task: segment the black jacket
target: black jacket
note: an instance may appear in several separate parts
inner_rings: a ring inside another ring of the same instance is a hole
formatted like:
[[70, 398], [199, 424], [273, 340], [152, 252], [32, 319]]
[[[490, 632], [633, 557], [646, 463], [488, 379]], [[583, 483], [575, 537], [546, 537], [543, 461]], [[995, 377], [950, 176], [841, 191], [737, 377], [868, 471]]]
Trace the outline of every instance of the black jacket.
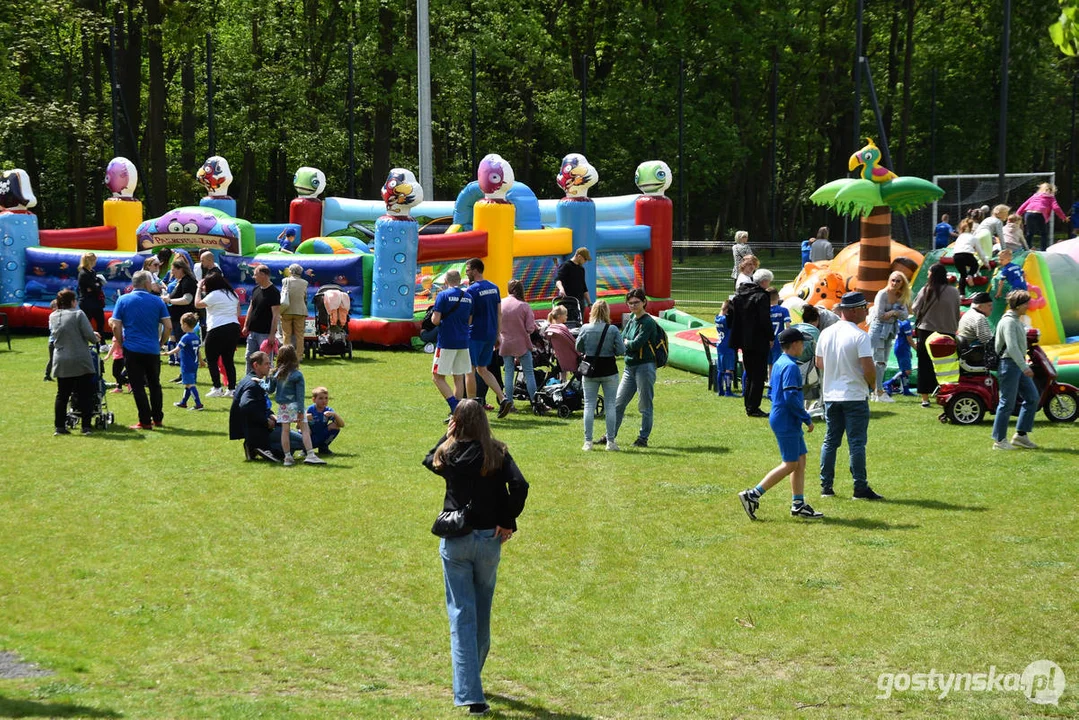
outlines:
[[730, 334], [730, 346], [734, 349], [766, 351], [773, 345], [774, 335], [770, 317], [770, 298], [768, 292], [755, 283], [743, 283], [737, 290], [728, 310], [728, 326]]
[[429, 452], [422, 463], [430, 471], [443, 477], [446, 484], [443, 511], [452, 511], [464, 507], [471, 501], [473, 506], [467, 518], [473, 529], [489, 529], [499, 527], [516, 530], [516, 519], [523, 510], [529, 486], [509, 453], [505, 455], [502, 467], [490, 475], [483, 477], [480, 473], [483, 463], [483, 451], [480, 443], [472, 441], [459, 443], [449, 452], [442, 467], [437, 469], [433, 465], [434, 451], [446, 439], [444, 435]]
[[231, 440], [244, 440], [253, 448], [269, 449], [271, 430], [268, 426], [268, 421], [271, 416], [271, 411], [267, 403], [266, 391], [261, 385], [257, 376], [252, 373], [240, 380], [235, 390], [229, 416], [229, 436]]

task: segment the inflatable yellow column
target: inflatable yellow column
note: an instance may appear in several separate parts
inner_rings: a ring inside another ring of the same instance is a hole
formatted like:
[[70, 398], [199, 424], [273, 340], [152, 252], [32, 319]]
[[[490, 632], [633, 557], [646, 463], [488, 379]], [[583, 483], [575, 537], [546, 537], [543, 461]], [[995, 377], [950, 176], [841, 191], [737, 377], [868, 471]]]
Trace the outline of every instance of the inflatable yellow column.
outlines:
[[103, 213], [104, 225], [114, 227], [116, 231], [117, 243], [117, 250], [125, 252], [137, 252], [136, 229], [143, 219], [143, 207], [141, 201], [135, 200], [106, 199], [103, 204]]
[[510, 202], [493, 200], [481, 200], [474, 205], [474, 229], [486, 231], [488, 235], [484, 274], [485, 279], [497, 285], [504, 296], [508, 291], [508, 284], [513, 272], [513, 239], [515, 220], [515, 208]]

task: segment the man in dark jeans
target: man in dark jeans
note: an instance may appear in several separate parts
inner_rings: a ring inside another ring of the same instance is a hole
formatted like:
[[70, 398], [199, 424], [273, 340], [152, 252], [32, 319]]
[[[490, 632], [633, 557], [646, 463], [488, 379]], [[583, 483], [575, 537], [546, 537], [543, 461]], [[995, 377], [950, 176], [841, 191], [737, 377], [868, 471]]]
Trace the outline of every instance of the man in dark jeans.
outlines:
[[744, 406], [748, 417], [769, 417], [760, 409], [766, 376], [770, 349], [773, 343], [774, 333], [770, 318], [770, 299], [767, 291], [773, 279], [771, 271], [759, 268], [753, 275], [753, 283], [743, 283], [738, 289], [729, 306], [730, 346], [736, 350], [741, 349], [746, 379], [743, 389]]
[[[276, 432], [276, 423], [269, 399], [263, 383], [270, 370], [271, 358], [264, 352], [256, 351], [249, 357], [249, 374], [240, 381], [234, 393], [229, 417], [229, 439], [244, 441], [245, 459], [250, 460], [261, 458], [277, 463], [283, 455], [280, 432]], [[290, 431], [290, 448], [302, 447], [303, 439], [298, 431]]]
[[[137, 271], [132, 280], [134, 291], [117, 299], [112, 316], [113, 333], [120, 340], [124, 353], [125, 365], [139, 416], [139, 422], [130, 428], [140, 430], [150, 430], [163, 424], [162, 400], [162, 390], [160, 382], [160, 358], [162, 338], [171, 335], [171, 322], [167, 306], [161, 298], [149, 291], [152, 275], [147, 271]], [[145, 391], [149, 388], [149, 401]]]
[[[264, 265], [258, 265], [255, 269], [254, 277], [257, 287], [252, 291], [244, 322], [242, 332], [246, 337], [246, 359], [249, 359], [254, 352], [259, 351], [262, 343], [267, 340], [274, 346], [280, 320], [280, 307], [281, 301], [280, 292], [272, 283], [270, 269]], [[303, 349], [299, 347], [298, 351], [301, 355]]]

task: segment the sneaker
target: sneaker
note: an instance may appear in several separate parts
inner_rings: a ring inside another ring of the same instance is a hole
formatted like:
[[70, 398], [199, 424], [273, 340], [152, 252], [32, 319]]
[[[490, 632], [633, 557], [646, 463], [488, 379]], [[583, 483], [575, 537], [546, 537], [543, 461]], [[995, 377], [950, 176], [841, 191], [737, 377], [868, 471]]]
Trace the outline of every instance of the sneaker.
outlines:
[[482, 716], [487, 714], [490, 710], [490, 706], [486, 703], [477, 703], [469, 705], [469, 716]]
[[756, 520], [755, 513], [759, 506], [759, 499], [753, 495], [752, 490], [747, 489], [738, 493], [739, 499], [746, 513], [752, 520]]
[[607, 436], [604, 435], [596, 442], [601, 445], [606, 445], [608, 440]]
[[254, 451], [255, 455], [276, 464], [279, 460], [270, 450], [262, 448], [256, 448]]
[[49, 375], [45, 375], [43, 378], [44, 383], [45, 382], [52, 382], [53, 378]]
[[119, 394], [123, 393], [123, 388], [121, 387], [117, 387], [113, 389], [110, 392], [114, 394]]
[[283, 465], [287, 467], [292, 467], [295, 463], [295, 458], [290, 454], [286, 454], [283, 461]]
[[606, 451], [620, 451], [620, 448], [614, 440], [608, 440], [606, 443]]
[[633, 442], [631, 446], [641, 448], [648, 448], [648, 439], [641, 437], [637, 437]]
[[585, 441], [582, 447], [582, 451], [583, 451], [587, 452], [592, 450], [593, 446], [593, 442], [591, 441]]
[[148, 425], [144, 425], [140, 423], [137, 423], [130, 426], [129, 425], [129, 429], [134, 430], [153, 430], [153, 424]]
[[204, 405], [203, 404], [199, 404], [190, 408], [190, 410], [199, 411], [200, 411], [204, 409]]
[[219, 387], [215, 387], [207, 393], [207, 397], [224, 397], [226, 392], [224, 388]]
[[829, 487], [825, 488], [822, 488], [821, 493], [821, 498], [830, 497], [835, 497], [835, 493], [833, 487]]
[[496, 408], [492, 405], [488, 403], [484, 403], [483, 408], [485, 411], [490, 412], [495, 410]]
[[500, 404], [497, 417], [501, 419], [505, 417], [515, 409], [512, 399], [506, 397]]
[[153, 427], [158, 428], [163, 427], [163, 421], [161, 420], [154, 420], [153, 423]]
[[756, 410], [747, 411], [746, 416], [756, 418], [768, 418], [769, 414], [764, 412], [760, 409], [754, 409]]
[[228, 389], [223, 392], [223, 393], [221, 397], [230, 398], [234, 397], [234, 389]]
[[67, 435], [71, 434], [69, 430], [65, 426], [60, 428], [56, 428], [54, 432], [54, 436]]
[[932, 404], [928, 401], [922, 401], [921, 403], [921, 407], [924, 408], [930, 408]]
[[177, 377], [170, 381], [170, 382], [174, 384], [178, 384], [182, 383], [182, 376], [177, 376]]
[[869, 400], [872, 402], [878, 402], [879, 400], [879, 396], [875, 393], [871, 393]]
[[879, 402], [890, 403], [894, 403], [895, 401], [890, 394], [883, 393], [877, 398]]
[[856, 489], [853, 495], [853, 499], [860, 500], [884, 500], [883, 496], [876, 493], [867, 485], [865, 488], [860, 490]]
[[82, 429], [81, 434], [84, 436], [88, 436], [92, 435], [92, 432], [90, 428], [86, 428]]
[[1037, 449], [1038, 446], [1026, 435], [1019, 435], [1017, 434], [1012, 437], [1010, 442], [1014, 447], [1018, 447], [1030, 449]]
[[173, 403], [175, 407], [182, 409], [188, 409], [188, 405], [184, 403], [180, 402], [177, 402]]
[[1002, 440], [1000, 441], [995, 441], [992, 447], [996, 450], [1006, 450], [1008, 451], [1016, 449], [1013, 445], [1006, 440]]
[[792, 504], [791, 511], [791, 515], [794, 517], [800, 517], [814, 519], [824, 518], [823, 513], [814, 510], [809, 504], [802, 503], [797, 505]]
[[435, 345], [432, 343], [426, 343], [423, 349], [426, 354], [433, 354], [435, 350]]
[[327, 465], [326, 461], [320, 458], [313, 452], [307, 454], [303, 461], [305, 464], [314, 465]]

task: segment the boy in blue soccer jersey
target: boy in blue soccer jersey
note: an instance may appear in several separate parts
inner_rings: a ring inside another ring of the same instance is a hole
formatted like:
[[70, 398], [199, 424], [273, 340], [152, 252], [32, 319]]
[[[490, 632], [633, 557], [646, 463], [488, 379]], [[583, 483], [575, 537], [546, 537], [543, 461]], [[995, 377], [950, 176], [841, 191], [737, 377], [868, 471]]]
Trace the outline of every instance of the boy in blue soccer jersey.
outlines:
[[1012, 262], [1013, 250], [1005, 248], [998, 254], [998, 268], [994, 278], [997, 286], [995, 297], [1001, 299], [1005, 281], [1007, 283], [1009, 293], [1013, 290], [1028, 290], [1024, 272], [1019, 266]]
[[824, 516], [804, 501], [804, 484], [807, 449], [801, 427], [803, 422], [811, 433], [815, 425], [804, 407], [801, 372], [796, 362], [804, 348], [804, 337], [798, 329], [790, 328], [781, 331], [779, 341], [783, 352], [774, 365], [770, 379], [771, 408], [769, 422], [779, 445], [782, 462], [767, 474], [757, 486], [739, 493], [738, 497], [747, 515], [754, 520], [761, 498], [767, 491], [790, 474], [792, 491], [791, 516], [818, 519]]
[[773, 328], [774, 338], [773, 345], [770, 351], [769, 362], [770, 367], [775, 363], [782, 353], [779, 337], [782, 331], [790, 327], [791, 322], [791, 318], [789, 310], [779, 304], [779, 294], [778, 289], [769, 286], [768, 291], [770, 298], [771, 309], [770, 310], [770, 318]]
[[720, 312], [715, 317], [715, 325], [717, 333], [717, 339], [715, 343], [717, 372], [716, 384], [717, 394], [721, 396], [734, 397], [733, 387], [736, 363], [735, 351], [730, 347], [729, 338], [728, 320], [727, 315], [729, 304], [729, 300], [723, 302]]
[[916, 394], [910, 390], [910, 382], [909, 378], [912, 368], [912, 348], [916, 347], [912, 325], [909, 320], [902, 320], [897, 323], [897, 335], [894, 343], [893, 350], [898, 366], [898, 371], [891, 379], [884, 384], [884, 390], [889, 396], [899, 393], [906, 396], [912, 396]]
[[181, 401], [174, 403], [177, 408], [188, 409], [187, 400], [193, 396], [195, 404], [191, 409], [196, 410], [202, 410], [203, 406], [196, 386], [199, 363], [199, 350], [201, 346], [201, 341], [198, 334], [194, 331], [198, 324], [198, 317], [196, 313], [190, 312], [183, 315], [181, 319], [181, 326], [184, 333], [175, 347], [167, 353], [171, 355], [179, 355], [181, 380], [185, 388], [185, 393]]

